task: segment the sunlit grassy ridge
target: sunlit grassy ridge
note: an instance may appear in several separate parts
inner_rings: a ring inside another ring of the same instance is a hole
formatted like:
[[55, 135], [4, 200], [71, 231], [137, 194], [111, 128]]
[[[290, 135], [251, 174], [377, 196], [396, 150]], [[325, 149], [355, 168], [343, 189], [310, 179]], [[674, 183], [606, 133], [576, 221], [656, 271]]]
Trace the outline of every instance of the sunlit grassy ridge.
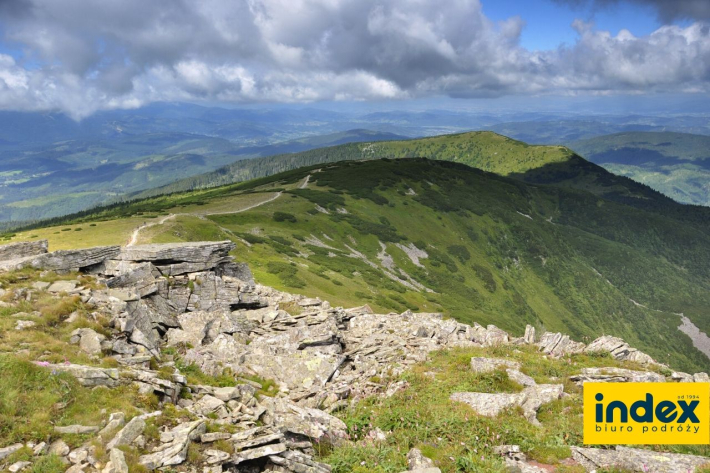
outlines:
[[[248, 262], [259, 282], [292, 292], [321, 297], [337, 305], [352, 306], [368, 303], [379, 311], [414, 309], [424, 311], [439, 311], [464, 322], [492, 323], [519, 334], [528, 323], [541, 329], [564, 332], [583, 342], [605, 333], [619, 336], [662, 361], [693, 372], [707, 368], [708, 359], [692, 347], [690, 339], [677, 330], [681, 311], [703, 330], [710, 332], [708, 282], [710, 275], [710, 237], [699, 229], [667, 217], [598, 198], [586, 192], [531, 185], [453, 163], [415, 159], [381, 161], [345, 162], [296, 170], [273, 177], [204, 191], [161, 197], [103, 211], [66, 224], [66, 233], [58, 227], [32, 230], [17, 235], [12, 239], [49, 238], [51, 247], [72, 245], [70, 235], [81, 235], [82, 242], [125, 243], [131, 231], [127, 218], [137, 225], [173, 213], [175, 217], [145, 230], [138, 240], [160, 242], [232, 239], [238, 243], [237, 259]], [[228, 214], [269, 199], [281, 190], [281, 197], [245, 212]], [[310, 175], [308, 188], [299, 189]], [[418, 262], [407, 253], [420, 255]]]

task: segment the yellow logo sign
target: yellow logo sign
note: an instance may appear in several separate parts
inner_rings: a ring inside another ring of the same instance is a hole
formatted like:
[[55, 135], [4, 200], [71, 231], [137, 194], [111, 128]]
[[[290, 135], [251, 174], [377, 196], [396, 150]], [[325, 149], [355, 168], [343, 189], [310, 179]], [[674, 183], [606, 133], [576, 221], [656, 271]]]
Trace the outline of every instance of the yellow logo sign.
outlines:
[[584, 444], [710, 444], [710, 383], [584, 383], [583, 391], [584, 405]]

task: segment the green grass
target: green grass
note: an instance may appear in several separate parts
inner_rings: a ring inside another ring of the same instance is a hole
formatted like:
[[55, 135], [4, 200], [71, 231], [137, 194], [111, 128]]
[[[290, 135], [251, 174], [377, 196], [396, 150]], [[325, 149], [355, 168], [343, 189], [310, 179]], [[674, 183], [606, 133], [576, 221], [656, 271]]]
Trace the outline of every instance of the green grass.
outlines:
[[[399, 378], [408, 383], [408, 387], [389, 398], [376, 397], [366, 399], [337, 414], [347, 424], [349, 441], [335, 446], [326, 442], [316, 447], [322, 460], [332, 465], [334, 472], [396, 472], [406, 470], [405, 457], [410, 448], [418, 448], [445, 472], [506, 472], [503, 463], [492, 451], [496, 445], [519, 445], [528, 458], [544, 464], [560, 467], [559, 471], [578, 472], [573, 468], [566, 470], [559, 463], [571, 456], [570, 446], [583, 446], [581, 389], [566, 379], [586, 366], [619, 366], [634, 369], [640, 367], [618, 362], [607, 357], [591, 357], [587, 355], [575, 355], [561, 359], [543, 358], [534, 347], [514, 347], [508, 346], [482, 349], [454, 349], [432, 353], [429, 361], [414, 367]], [[542, 406], [537, 415], [542, 427], [537, 427], [526, 421], [518, 410], [511, 409], [494, 418], [479, 416], [467, 406], [449, 401], [449, 396], [455, 392], [516, 392], [522, 388], [509, 380], [504, 370], [477, 375], [470, 370], [471, 356], [487, 356], [507, 358], [521, 362], [523, 372], [535, 378], [538, 383], [563, 383], [569, 396]], [[709, 446], [662, 446], [658, 450], [706, 455], [710, 454]], [[368, 439], [368, 433], [377, 428], [389, 434], [386, 440], [379, 442]]]
[[[704, 332], [710, 333], [710, 321], [706, 309], [710, 304], [710, 228], [701, 209], [666, 212], [666, 201], [649, 199], [648, 210], [601, 198], [589, 192], [547, 185], [532, 185], [449, 162], [418, 159], [383, 159], [368, 161], [322, 164], [244, 183], [151, 199], [84, 215], [67, 228], [75, 229], [81, 220], [82, 231], [71, 235], [111, 234], [128, 229], [127, 218], [137, 224], [152, 216], [191, 212], [145, 230], [140, 241], [167, 242], [231, 239], [237, 243], [236, 258], [249, 264], [259, 283], [325, 300], [342, 307], [369, 304], [378, 312], [413, 310], [438, 312], [466, 323], [494, 324], [519, 336], [527, 323], [587, 342], [603, 334], [617, 335], [660, 361], [689, 372], [707, 371], [710, 363], [677, 328], [681, 321], [676, 314], [683, 312]], [[226, 209], [256, 195], [264, 203], [277, 188], [285, 192], [277, 199], [244, 212], [210, 215], [212, 208]], [[428, 255], [415, 264], [398, 245], [413, 245]], [[294, 189], [310, 174], [308, 189]], [[48, 234], [51, 245], [63, 235]], [[565, 165], [573, 166], [580, 158], [570, 158]], [[528, 149], [517, 141], [505, 145]], [[316, 205], [328, 209], [328, 214], [316, 211]], [[582, 166], [582, 173], [599, 171]], [[31, 233], [42, 235], [45, 230], [39, 228]]]

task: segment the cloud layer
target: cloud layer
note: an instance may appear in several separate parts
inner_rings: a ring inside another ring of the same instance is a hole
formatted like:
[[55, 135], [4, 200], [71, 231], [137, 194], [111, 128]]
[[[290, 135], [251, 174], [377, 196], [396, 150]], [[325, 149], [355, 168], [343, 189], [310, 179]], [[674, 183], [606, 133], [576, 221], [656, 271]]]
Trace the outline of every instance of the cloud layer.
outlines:
[[518, 43], [525, 22], [517, 16], [497, 23], [487, 18], [477, 0], [238, 0], [4, 0], [0, 2], [0, 29], [4, 34], [4, 44], [22, 51], [21, 60], [0, 52], [0, 109], [62, 110], [79, 119], [99, 109], [133, 107], [159, 100], [198, 100], [232, 102], [302, 102], [324, 100], [379, 100], [441, 95], [456, 97], [493, 97], [512, 94], [676, 91], [707, 92], [710, 87], [710, 28], [703, 20], [705, 1], [631, 0], [658, 4], [659, 15], [694, 17], [700, 20], [687, 27], [666, 25], [647, 37], [635, 37], [625, 30], [615, 36], [579, 21], [573, 25], [580, 37], [575, 45], [549, 51], [528, 51]]

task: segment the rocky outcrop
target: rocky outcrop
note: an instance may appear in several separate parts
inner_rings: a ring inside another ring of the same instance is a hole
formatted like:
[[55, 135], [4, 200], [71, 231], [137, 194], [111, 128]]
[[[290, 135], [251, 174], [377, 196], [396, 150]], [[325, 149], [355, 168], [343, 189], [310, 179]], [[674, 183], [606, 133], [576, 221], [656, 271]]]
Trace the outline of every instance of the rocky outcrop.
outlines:
[[41, 255], [48, 252], [48, 240], [38, 240], [40, 241], [28, 242], [20, 242], [3, 245], [0, 245], [0, 261], [14, 260]]
[[74, 271], [87, 270], [96, 265], [101, 264], [105, 261], [119, 254], [121, 248], [117, 246], [105, 246], [92, 248], [75, 250], [62, 250], [49, 253], [44, 253], [37, 255], [26, 256], [8, 260], [0, 261], [0, 271], [4, 271], [17, 270], [25, 268], [32, 268], [45, 270], [64, 271]]
[[648, 355], [630, 347], [628, 343], [619, 338], [610, 336], [602, 336], [595, 340], [584, 349], [585, 353], [604, 352], [610, 353], [614, 359], [625, 361], [631, 361], [643, 364], [655, 364], [655, 361]]
[[580, 386], [585, 382], [666, 382], [665, 376], [657, 373], [646, 371], [637, 371], [613, 367], [602, 367], [600, 368], [583, 368], [581, 373], [569, 378]]
[[574, 459], [588, 471], [593, 471], [603, 468], [615, 468], [633, 472], [676, 473], [686, 473], [694, 470], [699, 466], [708, 464], [708, 458], [700, 456], [668, 453], [663, 453], [654, 451], [617, 446], [614, 450], [572, 447], [572, 454]]
[[[408, 387], [406, 381], [391, 381], [413, 365], [426, 360], [430, 352], [447, 348], [534, 345], [542, 356], [559, 357], [585, 352], [608, 352], [613, 358], [652, 365], [654, 360], [615, 337], [600, 337], [587, 347], [560, 333], [544, 333], [537, 339], [533, 326], [527, 326], [524, 337], [516, 338], [496, 326], [466, 325], [434, 313], [375, 314], [368, 305], [347, 309], [330, 307], [329, 302], [281, 292], [255, 284], [248, 268], [228, 257], [234, 246], [229, 242], [205, 242], [188, 244], [146, 245], [122, 249], [116, 247], [27, 255], [27, 261], [57, 261], [56, 269], [81, 269], [96, 276], [101, 289], [91, 289], [80, 280], [63, 282], [54, 288], [48, 284], [32, 285], [32, 290], [59, 297], [72, 293], [94, 307], [92, 316], [110, 318], [110, 329], [74, 329], [69, 340], [94, 360], [103, 355], [113, 356], [116, 368], [38, 362], [42, 367], [74, 376], [81, 385], [94, 389], [133, 385], [143, 394], [156, 395], [167, 415], [167, 402], [180, 407], [180, 415], [160, 418], [159, 440], [149, 417], [165, 415], [158, 411], [133, 417], [127, 424], [124, 413], [114, 413], [98, 426], [59, 426], [59, 432], [95, 433], [109, 454], [109, 464], [99, 466], [86, 445], [72, 451], [64, 442], [41, 447], [40, 452], [52, 450], [78, 470], [122, 473], [128, 468], [122, 448], [141, 449], [140, 463], [149, 470], [174, 468], [190, 458], [200, 464], [199, 471], [223, 471], [330, 472], [330, 467], [315, 460], [314, 445], [347, 442], [347, 426], [331, 413], [357, 400], [371, 395], [389, 396]], [[469, 405], [478, 415], [495, 416], [509, 408], [519, 408], [526, 419], [536, 425], [538, 408], [563, 396], [563, 384], [539, 384], [513, 359], [473, 357], [469, 365], [477, 377], [497, 370], [504, 371], [520, 392], [498, 393], [458, 392], [449, 399]], [[584, 369], [570, 380], [581, 384], [587, 381], [621, 382], [666, 380], [661, 374], [609, 367]], [[192, 363], [207, 373], [215, 375], [232, 374], [237, 385], [222, 387], [190, 384], [177, 368]], [[512, 471], [539, 471], [515, 445], [498, 452]], [[439, 471], [432, 461], [413, 449], [407, 457], [409, 472], [434, 473]], [[607, 465], [610, 450], [575, 449], [580, 463]], [[673, 372], [668, 379], [679, 382], [708, 382], [708, 374]], [[13, 447], [0, 450], [0, 457], [14, 453]], [[382, 442], [387, 434], [380, 431], [373, 437]], [[262, 383], [249, 380], [258, 378], [270, 380]], [[180, 360], [171, 358], [177, 350]]]
[[585, 349], [585, 344], [571, 340], [569, 336], [559, 333], [544, 333], [538, 343], [540, 351], [546, 354], [554, 356], [559, 356], [580, 353]]

